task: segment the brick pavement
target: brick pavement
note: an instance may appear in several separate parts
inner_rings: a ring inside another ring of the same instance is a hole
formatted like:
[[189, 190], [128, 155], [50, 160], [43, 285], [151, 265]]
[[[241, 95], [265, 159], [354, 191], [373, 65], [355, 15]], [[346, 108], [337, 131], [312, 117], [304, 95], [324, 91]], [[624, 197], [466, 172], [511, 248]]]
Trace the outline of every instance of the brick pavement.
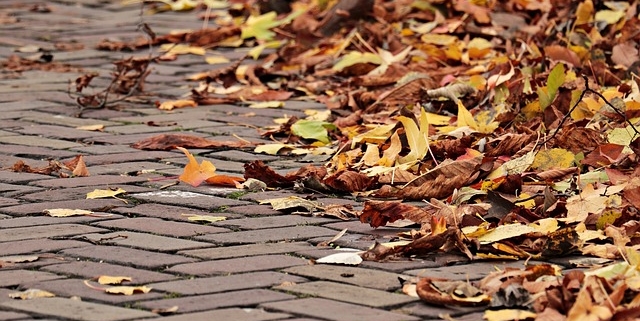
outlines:
[[[200, 57], [185, 57], [153, 67], [146, 90], [154, 95], [148, 103], [121, 103], [115, 109], [87, 110], [81, 119], [73, 116], [79, 111], [67, 94], [68, 81], [83, 73], [78, 70], [101, 72], [97, 83], [107, 84], [112, 61], [132, 54], [94, 50], [95, 43], [106, 38], [123, 40], [137, 38], [138, 7], [122, 7], [118, 1], [58, 0], [46, 2], [51, 12], [31, 11], [43, 1], [4, 1], [0, 9], [0, 61], [14, 54], [25, 57], [33, 54], [14, 51], [30, 44], [52, 51], [55, 61], [73, 66], [70, 72], [25, 71], [20, 73], [2, 70], [0, 76], [0, 261], [12, 261], [11, 255], [38, 257], [37, 261], [3, 263], [0, 269], [0, 320], [26, 320], [36, 318], [51, 320], [368, 320], [428, 320], [447, 314], [467, 321], [482, 318], [477, 310], [432, 307], [401, 293], [398, 276], [409, 277], [434, 272], [436, 276], [460, 279], [476, 279], [502, 263], [488, 262], [468, 266], [460, 256], [448, 254], [405, 262], [386, 263], [366, 262], [357, 267], [310, 264], [310, 260], [334, 252], [330, 249], [315, 247], [347, 227], [350, 231], [335, 245], [365, 249], [375, 240], [386, 241], [397, 231], [388, 229], [375, 230], [356, 222], [342, 222], [335, 219], [294, 216], [257, 204], [257, 200], [291, 195], [287, 190], [245, 194], [238, 198], [233, 189], [177, 185], [159, 190], [170, 181], [163, 176], [178, 174], [186, 161], [179, 151], [138, 151], [128, 144], [156, 134], [186, 131], [198, 136], [224, 140], [235, 134], [249, 140], [262, 141], [255, 127], [273, 124], [273, 119], [284, 114], [301, 116], [304, 109], [324, 107], [316, 103], [288, 101], [284, 110], [258, 110], [237, 106], [221, 105], [182, 109], [171, 112], [158, 111], [151, 102], [159, 95], [179, 95], [195, 84], [184, 81], [184, 75], [211, 69]], [[216, 151], [196, 150], [214, 163], [219, 171], [239, 175], [244, 162], [260, 158], [280, 170], [307, 165], [296, 160], [255, 154], [248, 150]], [[32, 166], [45, 166], [49, 159], [66, 160], [83, 153], [91, 176], [71, 178], [8, 171], [18, 159]], [[150, 293], [129, 296], [113, 295], [89, 288], [82, 281], [101, 275], [130, 276], [133, 284], [153, 287]], [[144, 18], [158, 32], [202, 26], [193, 14], [169, 12]], [[86, 209], [113, 216], [56, 218], [42, 216], [42, 210], [56, 207]], [[127, 190], [126, 202], [114, 199], [85, 200], [88, 190], [117, 187]], [[58, 297], [23, 301], [10, 299], [8, 293], [35, 288], [51, 291]], [[183, 214], [226, 216], [228, 220], [211, 224], [192, 223]], [[66, 52], [54, 50], [56, 42], [83, 44], [84, 49]], [[105, 124], [103, 132], [78, 130], [76, 126]], [[326, 198], [324, 203], [358, 203], [351, 200]], [[156, 311], [176, 306], [178, 310], [163, 317]], [[237, 58], [240, 54], [230, 50], [217, 53]], [[170, 122], [171, 126], [148, 126], [149, 121], [158, 124]], [[509, 266], [522, 266], [517, 261]]]

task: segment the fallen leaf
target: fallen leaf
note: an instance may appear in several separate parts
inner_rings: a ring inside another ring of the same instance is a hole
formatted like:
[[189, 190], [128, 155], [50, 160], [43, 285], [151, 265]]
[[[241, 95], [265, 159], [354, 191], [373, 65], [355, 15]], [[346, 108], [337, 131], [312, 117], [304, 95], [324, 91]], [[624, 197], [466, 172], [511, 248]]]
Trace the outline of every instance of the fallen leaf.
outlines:
[[110, 294], [117, 294], [129, 296], [136, 294], [144, 294], [149, 292], [153, 289], [151, 287], [143, 286], [116, 286], [114, 287], [105, 288], [103, 292]]
[[360, 255], [356, 252], [347, 252], [343, 253], [337, 253], [326, 256], [315, 260], [316, 263], [327, 264], [332, 264], [355, 265], [359, 265], [363, 261]]
[[121, 188], [116, 188], [118, 189], [104, 189], [106, 190], [95, 189], [94, 191], [87, 193], [86, 198], [87, 199], [109, 198], [122, 194], [127, 192], [125, 190]]
[[88, 215], [92, 215], [95, 213], [93, 212], [88, 210], [74, 209], [63, 209], [60, 208], [56, 209], [45, 209], [43, 212], [48, 215], [54, 217], [64, 217], [75, 216]]
[[337, 127], [331, 123], [326, 122], [322, 121], [308, 120], [299, 120], [292, 125], [291, 124], [291, 129], [292, 133], [303, 138], [308, 139], [314, 139], [326, 144], [330, 144], [330, 139], [328, 135], [328, 130], [333, 130]]
[[55, 297], [55, 294], [51, 293], [47, 291], [36, 289], [28, 289], [26, 290], [21, 292], [17, 292], [9, 293], [8, 295], [9, 297], [14, 299], [29, 300], [33, 299], [44, 298]]
[[259, 200], [259, 204], [270, 204], [274, 210], [289, 210], [297, 208], [303, 208], [309, 212], [313, 212], [318, 209], [321, 209], [321, 204], [317, 202], [308, 200], [295, 196], [290, 196], [288, 197], [269, 199]]
[[234, 148], [251, 147], [255, 144], [245, 141], [215, 141], [196, 136], [184, 134], [163, 134], [155, 136], [137, 142], [131, 145], [134, 148], [144, 150], [170, 150], [178, 147], [189, 148], [209, 149], [218, 148]]
[[104, 285], [108, 285], [121, 284], [126, 281], [127, 282], [131, 282], [132, 278], [131, 277], [121, 276], [108, 276], [104, 275], [98, 277], [97, 280], [98, 283]]
[[195, 101], [191, 100], [175, 100], [171, 101], [166, 101], [159, 104], [157, 108], [161, 110], [165, 110], [170, 111], [174, 109], [180, 108], [193, 107], [197, 107], [198, 105]]
[[94, 131], [103, 131], [105, 127], [105, 125], [101, 124], [94, 124], [96, 125], [93, 125], [79, 126], [75, 128], [81, 130]]
[[180, 214], [183, 216], [187, 216], [187, 220], [192, 221], [197, 221], [213, 223], [216, 222], [226, 220], [226, 217], [222, 216], [199, 215], [186, 214]]
[[216, 175], [215, 173], [216, 169], [214, 165], [211, 162], [204, 160], [199, 164], [198, 163], [194, 156], [190, 153], [186, 149], [181, 147], [176, 147], [181, 151], [188, 157], [189, 163], [185, 167], [182, 174], [179, 177], [180, 180], [193, 186], [196, 187], [209, 178]]

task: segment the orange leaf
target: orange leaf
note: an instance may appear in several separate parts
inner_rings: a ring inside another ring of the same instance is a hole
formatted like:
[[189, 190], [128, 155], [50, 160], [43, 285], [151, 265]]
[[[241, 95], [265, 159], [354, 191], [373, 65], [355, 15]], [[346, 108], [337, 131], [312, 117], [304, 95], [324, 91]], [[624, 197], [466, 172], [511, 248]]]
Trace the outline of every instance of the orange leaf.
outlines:
[[179, 177], [180, 180], [191, 185], [195, 187], [199, 186], [202, 182], [215, 175], [216, 168], [212, 163], [208, 161], [204, 161], [200, 164], [196, 161], [195, 157], [184, 148], [178, 146], [177, 149], [181, 150], [187, 157], [189, 159], [189, 163], [185, 167], [183, 173]]
[[226, 175], [215, 175], [210, 177], [205, 180], [208, 184], [220, 186], [238, 187], [239, 183], [246, 181], [245, 180], [245, 179], [241, 177], [230, 176]]

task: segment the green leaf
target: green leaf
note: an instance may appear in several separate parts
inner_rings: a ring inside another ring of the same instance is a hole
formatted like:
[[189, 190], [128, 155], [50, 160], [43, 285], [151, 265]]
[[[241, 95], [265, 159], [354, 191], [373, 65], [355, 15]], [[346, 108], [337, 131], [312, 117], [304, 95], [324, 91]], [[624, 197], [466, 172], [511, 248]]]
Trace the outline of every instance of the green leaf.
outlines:
[[545, 87], [538, 88], [538, 93], [540, 101], [540, 106], [542, 110], [551, 105], [557, 94], [558, 89], [564, 84], [565, 80], [565, 68], [563, 64], [558, 64], [550, 71], [547, 81], [547, 86]]
[[328, 129], [336, 129], [336, 126], [331, 123], [326, 122], [322, 121], [308, 120], [299, 120], [291, 126], [292, 133], [303, 138], [308, 139], [314, 139], [326, 144], [330, 143], [330, 140], [328, 136]]
[[258, 16], [250, 16], [242, 27], [241, 30], [241, 38], [244, 39], [251, 38], [253, 37], [259, 40], [271, 40], [276, 34], [269, 29], [279, 26], [282, 22], [275, 20], [278, 14], [274, 11]]

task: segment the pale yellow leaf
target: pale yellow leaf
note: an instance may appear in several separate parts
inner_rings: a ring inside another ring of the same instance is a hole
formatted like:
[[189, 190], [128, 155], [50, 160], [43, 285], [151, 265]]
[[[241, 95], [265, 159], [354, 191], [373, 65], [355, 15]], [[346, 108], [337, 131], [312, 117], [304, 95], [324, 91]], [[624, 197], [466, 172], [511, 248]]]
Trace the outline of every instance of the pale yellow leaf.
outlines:
[[185, 214], [180, 214], [183, 216], [187, 216], [188, 221], [200, 221], [212, 223], [220, 221], [226, 220], [226, 217], [222, 216], [199, 215]]
[[193, 107], [197, 107], [197, 103], [195, 101], [186, 99], [188, 100], [180, 100], [166, 101], [161, 103], [158, 107], [158, 109], [162, 110], [166, 110], [168, 111], [179, 108]]
[[571, 152], [565, 149], [559, 148], [554, 148], [549, 150], [542, 150], [537, 153], [532, 164], [531, 163], [531, 168], [535, 169], [544, 170], [548, 170], [554, 168], [567, 168], [573, 166], [575, 162], [575, 155]]
[[27, 290], [20, 292], [16, 292], [10, 293], [7, 295], [11, 298], [16, 299], [27, 300], [40, 298], [44, 298], [55, 297], [55, 294], [51, 293], [47, 291], [36, 289], [27, 289]]
[[206, 57], [205, 60], [208, 64], [216, 64], [229, 63], [230, 61], [229, 59], [223, 56], [208, 56], [210, 57]]
[[105, 293], [112, 294], [117, 294], [129, 296], [131, 295], [138, 294], [148, 293], [152, 289], [151, 287], [143, 286], [114, 286], [116, 287], [111, 287], [104, 289]]
[[259, 153], [265, 153], [271, 155], [278, 155], [278, 154], [281, 150], [286, 149], [292, 150], [296, 148], [294, 145], [288, 144], [278, 143], [274, 143], [272, 144], [266, 144], [257, 146], [254, 150], [254, 152]]
[[260, 199], [259, 204], [270, 204], [274, 210], [279, 210], [299, 208], [303, 208], [310, 212], [321, 207], [320, 203], [313, 201], [308, 200], [295, 196], [291, 196], [287, 197], [261, 200]]
[[176, 55], [185, 54], [204, 55], [206, 51], [204, 48], [181, 44], [164, 44], [160, 46], [160, 50], [165, 52], [169, 54], [174, 54]]
[[86, 199], [90, 199], [107, 198], [114, 197], [121, 194], [126, 193], [125, 189], [120, 188], [118, 188], [114, 190], [110, 189], [100, 190], [102, 189], [96, 189], [93, 191], [88, 193], [87, 192]]
[[363, 260], [360, 255], [356, 252], [346, 252], [342, 253], [337, 253], [333, 254], [320, 258], [315, 261], [316, 263], [329, 264], [357, 265], [359, 265]]
[[59, 208], [57, 209], [45, 209], [43, 212], [48, 215], [54, 217], [67, 217], [71, 216], [90, 215], [94, 214], [94, 212], [88, 210], [74, 209], [63, 209]]
[[529, 311], [517, 309], [502, 309], [498, 310], [485, 310], [484, 320], [491, 321], [506, 321], [519, 320], [536, 319], [537, 314]]
[[486, 233], [482, 235], [477, 237], [478, 241], [482, 244], [487, 244], [507, 239], [534, 232], [537, 230], [532, 227], [527, 225], [517, 224], [508, 224], [506, 225], [501, 225], [495, 228], [490, 230]]
[[378, 144], [383, 143], [392, 135], [392, 131], [396, 124], [389, 124], [383, 125], [376, 126], [364, 133], [360, 134], [356, 136], [352, 139], [352, 148], [354, 148], [356, 144], [363, 142], [369, 143], [373, 143]]
[[255, 102], [248, 105], [249, 108], [256, 108], [260, 109], [269, 108], [281, 108], [285, 106], [285, 102], [279, 101], [265, 101], [263, 102]]
[[121, 276], [112, 276], [102, 275], [104, 276], [99, 276], [97, 280], [98, 283], [104, 285], [110, 285], [121, 284], [126, 281], [131, 283], [132, 279], [131, 277]]
[[105, 125], [101, 124], [94, 124], [96, 125], [93, 125], [79, 126], [75, 128], [81, 130], [94, 131], [103, 131], [105, 127]]

